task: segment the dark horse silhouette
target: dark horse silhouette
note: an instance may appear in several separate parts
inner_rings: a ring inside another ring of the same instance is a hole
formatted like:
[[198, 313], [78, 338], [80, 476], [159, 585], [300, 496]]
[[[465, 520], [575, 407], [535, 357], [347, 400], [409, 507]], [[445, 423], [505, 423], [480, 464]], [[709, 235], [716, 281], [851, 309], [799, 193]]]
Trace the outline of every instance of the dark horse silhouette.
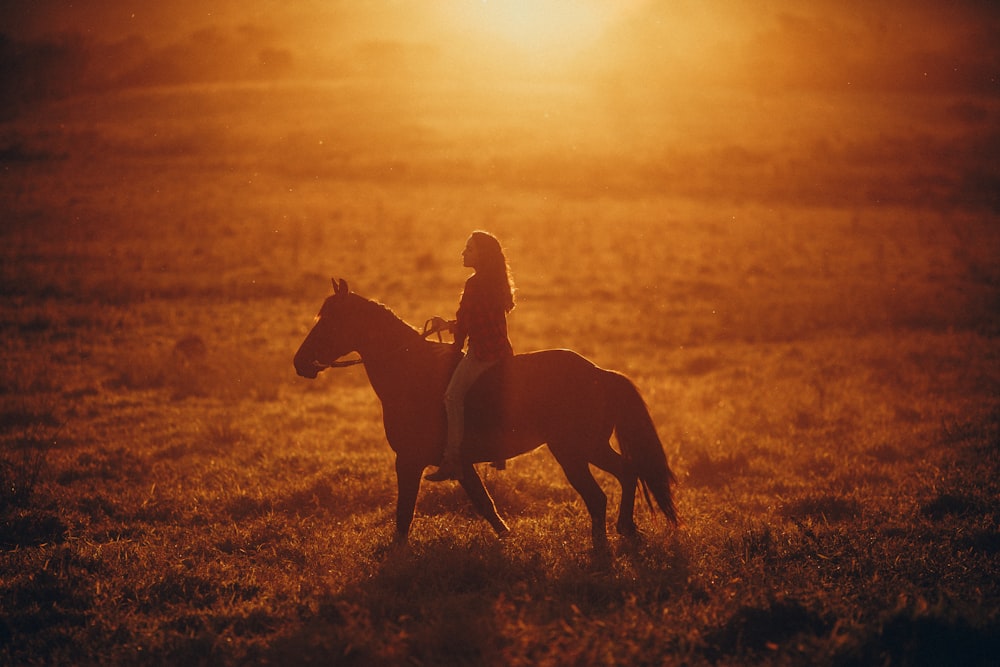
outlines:
[[[555, 349], [517, 355], [487, 371], [467, 395], [462, 486], [476, 508], [500, 535], [509, 531], [472, 464], [513, 458], [546, 443], [572, 485], [581, 494], [592, 520], [594, 549], [606, 549], [606, 496], [589, 470], [590, 463], [612, 474], [623, 488], [616, 529], [627, 536], [637, 533], [633, 515], [636, 488], [640, 482], [648, 504], [650, 493], [670, 523], [678, 524], [671, 488], [674, 479], [646, 405], [632, 382], [622, 374], [600, 368], [571, 350]], [[385, 434], [396, 455], [397, 486], [396, 541], [406, 541], [424, 468], [440, 463], [445, 442], [446, 418], [442, 396], [459, 357], [452, 345], [429, 341], [385, 307], [351, 292], [345, 281], [334, 281], [334, 294], [324, 301], [316, 322], [293, 358], [297, 374], [311, 379], [352, 351], [360, 354], [370, 382], [382, 404]], [[615, 432], [622, 454], [610, 447], [610, 436]]]

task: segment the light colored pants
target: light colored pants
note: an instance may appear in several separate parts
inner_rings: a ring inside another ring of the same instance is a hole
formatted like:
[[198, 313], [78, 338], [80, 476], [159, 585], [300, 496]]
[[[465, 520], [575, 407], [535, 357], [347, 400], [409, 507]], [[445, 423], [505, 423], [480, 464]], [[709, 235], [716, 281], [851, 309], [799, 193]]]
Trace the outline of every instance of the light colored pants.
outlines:
[[446, 446], [446, 456], [455, 456], [458, 452], [464, 436], [464, 411], [465, 397], [468, 391], [477, 379], [487, 370], [494, 365], [497, 361], [481, 361], [475, 358], [471, 354], [467, 354], [459, 363], [454, 372], [445, 393], [444, 397], [448, 426]]

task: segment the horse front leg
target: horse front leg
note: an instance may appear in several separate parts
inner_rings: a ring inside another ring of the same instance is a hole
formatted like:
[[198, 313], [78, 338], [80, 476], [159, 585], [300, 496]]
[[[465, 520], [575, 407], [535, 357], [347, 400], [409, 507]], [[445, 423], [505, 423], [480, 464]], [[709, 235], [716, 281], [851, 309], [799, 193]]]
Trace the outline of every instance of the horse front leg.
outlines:
[[509, 533], [509, 527], [498, 514], [493, 500], [474, 467], [470, 463], [463, 470], [461, 485], [477, 510], [490, 524], [498, 535], [502, 537]]
[[422, 474], [424, 466], [411, 460], [407, 460], [397, 456], [395, 463], [397, 487], [396, 532], [394, 541], [398, 546], [407, 544], [409, 530], [413, 517]]

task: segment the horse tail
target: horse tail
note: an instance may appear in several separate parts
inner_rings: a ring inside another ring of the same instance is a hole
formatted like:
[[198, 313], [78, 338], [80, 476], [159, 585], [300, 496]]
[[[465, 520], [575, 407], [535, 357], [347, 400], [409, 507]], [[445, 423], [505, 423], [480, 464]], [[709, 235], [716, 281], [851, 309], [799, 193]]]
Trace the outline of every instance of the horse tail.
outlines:
[[663, 448], [647, 406], [634, 383], [624, 375], [613, 371], [607, 371], [614, 410], [615, 432], [624, 457], [635, 467], [647, 504], [652, 508], [650, 493], [655, 499], [657, 504], [670, 523], [680, 525], [671, 489], [676, 479], [667, 462]]

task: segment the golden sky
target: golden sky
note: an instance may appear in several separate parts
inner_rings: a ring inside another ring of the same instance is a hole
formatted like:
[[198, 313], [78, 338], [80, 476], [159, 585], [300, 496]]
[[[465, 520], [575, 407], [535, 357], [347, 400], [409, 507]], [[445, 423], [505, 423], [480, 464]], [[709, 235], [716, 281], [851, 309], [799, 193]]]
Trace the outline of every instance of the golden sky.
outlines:
[[402, 75], [418, 79], [509, 78], [576, 82], [615, 75], [629, 82], [743, 85], [758, 87], [921, 89], [996, 94], [1000, 91], [1000, 53], [995, 36], [1000, 33], [1000, 11], [988, 1], [938, 2], [923, 0], [870, 3], [857, 1], [798, 3], [785, 0], [721, 0], [662, 2], [647, 0], [445, 0], [426, 2], [395, 0], [319, 1], [241, 0], [134, 2], [36, 0], [22, 3], [5, 3], [0, 12], [6, 35], [20, 41], [73, 32], [89, 45], [110, 46], [132, 44], [131, 51], [98, 52], [92, 60], [93, 69], [118, 76], [127, 63], [140, 70], [145, 60], [199, 59], [199, 50], [214, 53], [219, 76], [245, 76], [249, 63], [280, 59], [284, 75], [304, 77], [389, 76]]
[[[949, 201], [996, 202], [996, 155], [1000, 134], [1000, 5], [986, 0], [822, 0], [804, 3], [787, 0], [339, 0], [166, 0], [159, 2], [35, 0], [0, 3], [0, 61], [8, 75], [0, 81], [0, 117], [13, 117], [40, 101], [140, 88], [264, 84], [257, 99], [278, 103], [268, 91], [272, 82], [288, 83], [312, 97], [250, 119], [253, 109], [238, 109], [257, 133], [248, 139], [265, 144], [267, 122], [325, 134], [355, 161], [392, 164], [402, 154], [414, 173], [437, 169], [523, 179], [528, 164], [534, 177], [584, 183], [669, 183], [676, 192], [689, 180], [692, 192], [795, 193], [824, 198], [858, 198], [911, 200], [928, 192], [948, 192]], [[321, 94], [329, 82], [351, 92]], [[231, 134], [240, 123], [228, 116], [223, 124]]]

